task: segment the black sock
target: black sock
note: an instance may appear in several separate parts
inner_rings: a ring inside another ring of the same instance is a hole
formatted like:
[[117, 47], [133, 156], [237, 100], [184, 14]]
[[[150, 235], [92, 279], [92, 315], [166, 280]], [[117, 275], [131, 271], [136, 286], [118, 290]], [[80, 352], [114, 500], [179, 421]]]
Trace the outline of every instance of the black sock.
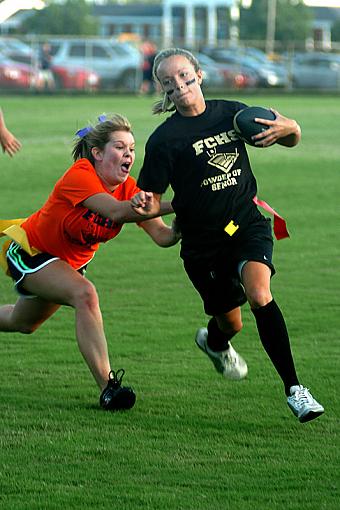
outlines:
[[255, 309], [251, 309], [255, 317], [259, 334], [262, 344], [284, 384], [286, 395], [290, 395], [289, 387], [299, 384], [291, 351], [289, 338], [285, 322], [277, 303], [273, 300], [265, 306]]
[[207, 327], [208, 331], [208, 337], [207, 341], [209, 348], [213, 351], [217, 352], [227, 350], [229, 347], [229, 340], [235, 335], [228, 335], [222, 332], [219, 328], [216, 320], [214, 316], [210, 320]]

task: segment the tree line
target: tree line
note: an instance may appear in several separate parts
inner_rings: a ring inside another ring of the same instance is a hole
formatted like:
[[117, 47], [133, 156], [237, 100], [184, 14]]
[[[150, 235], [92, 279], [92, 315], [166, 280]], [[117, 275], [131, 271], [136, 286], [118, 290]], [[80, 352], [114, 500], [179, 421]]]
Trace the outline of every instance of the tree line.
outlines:
[[[79, 35], [98, 35], [98, 22], [92, 14], [92, 6], [84, 0], [67, 0], [61, 4], [50, 0], [44, 10], [37, 11], [23, 22], [20, 31], [24, 34], [30, 34]], [[288, 48], [291, 43], [302, 43], [312, 35], [312, 27], [314, 19], [314, 10], [306, 5], [300, 0], [277, 0], [276, 5], [275, 34], [275, 41], [283, 48]], [[267, 22], [268, 0], [254, 0], [250, 9], [240, 8], [239, 31], [239, 40], [264, 42], [267, 35]], [[332, 30], [332, 41], [340, 41], [340, 19], [334, 23]], [[148, 3], [146, 0], [138, 3]]]

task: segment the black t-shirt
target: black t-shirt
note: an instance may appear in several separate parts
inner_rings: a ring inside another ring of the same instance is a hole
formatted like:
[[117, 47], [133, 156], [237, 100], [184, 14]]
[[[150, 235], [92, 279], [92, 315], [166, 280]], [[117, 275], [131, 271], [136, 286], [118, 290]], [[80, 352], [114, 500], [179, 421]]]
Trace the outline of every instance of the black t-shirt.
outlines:
[[[233, 127], [233, 116], [247, 105], [236, 101], [212, 100], [206, 102], [206, 110], [200, 115], [193, 117], [184, 117], [177, 112], [165, 120], [151, 135], [146, 145], [145, 156], [138, 180], [138, 186], [147, 191], [163, 194], [170, 185], [174, 193], [172, 203], [182, 235], [182, 255], [197, 252], [200, 256], [213, 250], [222, 242], [230, 241], [246, 234], [245, 229], [251, 224], [263, 218], [252, 200], [257, 190], [256, 181], [251, 169], [245, 145], [237, 136]], [[239, 227], [231, 237], [223, 229], [231, 222]]]

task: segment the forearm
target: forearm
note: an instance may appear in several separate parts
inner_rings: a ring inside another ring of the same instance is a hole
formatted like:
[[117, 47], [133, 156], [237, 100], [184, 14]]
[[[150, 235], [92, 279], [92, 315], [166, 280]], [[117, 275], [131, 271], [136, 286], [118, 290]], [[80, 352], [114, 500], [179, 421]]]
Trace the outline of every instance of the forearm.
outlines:
[[160, 216], [173, 213], [173, 210], [170, 202], [161, 202], [157, 197], [155, 200], [151, 192], [147, 194], [142, 191], [142, 197], [140, 194], [136, 195], [131, 200], [120, 201], [105, 193], [101, 193], [93, 195], [84, 201], [83, 205], [92, 211], [98, 213], [102, 216], [108, 218], [118, 224], [140, 222]]
[[160, 202], [162, 203], [155, 202], [151, 210], [147, 212], [145, 211], [138, 210], [132, 205], [131, 201], [125, 201], [123, 202], [119, 202], [119, 205], [111, 213], [108, 217], [114, 221], [119, 224], [124, 223], [140, 222], [173, 213], [173, 209], [170, 202]]
[[296, 121], [292, 121], [292, 132], [287, 135], [282, 137], [278, 139], [277, 143], [280, 145], [288, 147], [292, 147], [296, 146], [299, 142], [301, 138], [301, 129], [299, 125]]
[[172, 227], [166, 226], [166, 227], [160, 230], [159, 229], [158, 235], [153, 238], [154, 242], [159, 246], [164, 248], [173, 246], [178, 243], [179, 239], [180, 241], [181, 236], [172, 229]]
[[159, 202], [159, 215], [161, 216], [173, 213], [174, 211], [170, 201], [166, 201], [162, 202], [163, 201]]
[[166, 225], [160, 216], [151, 220], [141, 223], [141, 226], [157, 245], [161, 247], [169, 247], [175, 245], [181, 238], [181, 234], [178, 229], [174, 218], [171, 226]]
[[140, 222], [154, 218], [159, 215], [159, 209], [155, 209], [150, 212], [143, 212], [143, 214], [139, 213], [132, 205], [130, 201], [123, 201], [118, 203], [120, 204], [112, 210], [108, 216], [113, 221], [118, 224]]

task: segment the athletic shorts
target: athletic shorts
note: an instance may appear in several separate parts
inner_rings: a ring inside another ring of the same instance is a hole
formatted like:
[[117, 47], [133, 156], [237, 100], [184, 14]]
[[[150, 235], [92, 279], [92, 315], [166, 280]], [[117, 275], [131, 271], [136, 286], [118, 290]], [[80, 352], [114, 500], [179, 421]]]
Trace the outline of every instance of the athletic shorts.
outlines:
[[244, 264], [249, 261], [254, 261], [261, 262], [268, 266], [271, 270], [273, 276], [275, 273], [275, 269], [272, 263], [273, 247], [273, 241], [270, 224], [264, 221], [259, 227], [252, 227], [249, 231], [249, 235], [244, 239], [238, 239], [222, 248], [214, 258], [209, 260], [196, 260], [184, 259], [184, 267], [187, 274], [196, 289], [202, 298], [205, 314], [213, 316], [228, 312], [244, 304], [247, 300], [241, 281], [241, 270]]
[[[26, 297], [37, 297], [23, 289], [23, 281], [26, 275], [35, 273], [52, 262], [59, 259], [59, 257], [53, 256], [47, 253], [39, 253], [33, 256], [30, 255], [16, 243], [12, 242], [9, 246], [6, 255], [10, 275], [15, 282], [15, 288], [19, 295]], [[81, 274], [85, 274], [86, 266], [85, 266], [78, 270]]]

